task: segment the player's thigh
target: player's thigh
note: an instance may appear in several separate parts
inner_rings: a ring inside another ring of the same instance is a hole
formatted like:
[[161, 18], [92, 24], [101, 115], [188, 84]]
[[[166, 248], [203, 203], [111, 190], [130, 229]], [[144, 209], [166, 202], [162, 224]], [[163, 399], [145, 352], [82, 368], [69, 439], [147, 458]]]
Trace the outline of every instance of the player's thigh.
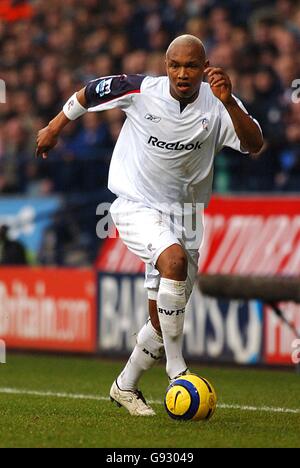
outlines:
[[163, 251], [158, 258], [156, 264], [156, 268], [160, 273], [161, 276], [165, 278], [174, 279], [180, 281], [184, 281], [187, 276], [188, 261], [187, 256], [184, 249], [181, 245], [176, 243], [170, 246]]
[[180, 244], [177, 238], [168, 225], [163, 221], [163, 217], [159, 211], [149, 208], [137, 203], [122, 199], [117, 199], [112, 205], [110, 212], [113, 220], [119, 233], [120, 237], [131, 252], [138, 256], [143, 262], [155, 266], [158, 259], [162, 252], [172, 245], [176, 244]]

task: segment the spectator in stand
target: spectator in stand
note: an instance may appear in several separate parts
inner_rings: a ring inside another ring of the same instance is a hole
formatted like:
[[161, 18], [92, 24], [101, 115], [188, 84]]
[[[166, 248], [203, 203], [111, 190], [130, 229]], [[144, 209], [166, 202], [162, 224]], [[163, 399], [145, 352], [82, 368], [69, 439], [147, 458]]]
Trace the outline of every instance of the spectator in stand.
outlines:
[[284, 143], [279, 154], [279, 164], [280, 168], [276, 176], [275, 182], [278, 190], [297, 192], [300, 186], [300, 110], [300, 102], [291, 104], [287, 113], [286, 112], [286, 117], [284, 129], [284, 137], [285, 135]]
[[[108, 0], [104, 3], [97, 0], [75, 0], [46, 2], [42, 0], [0, 0], [0, 59], [1, 79], [5, 80], [8, 98], [6, 104], [0, 104], [0, 193], [25, 193], [39, 191], [39, 180], [47, 185], [43, 190], [76, 192], [82, 189], [80, 174], [74, 174], [68, 161], [78, 156], [68, 148], [68, 131], [64, 135], [54, 158], [41, 169], [33, 171], [31, 166], [26, 170], [27, 165], [32, 157], [36, 128], [42, 128], [41, 120], [48, 121], [58, 110], [58, 105], [89, 81], [98, 77], [117, 74], [122, 70], [126, 73], [148, 73], [157, 76], [164, 73], [164, 58], [162, 52], [174, 36], [184, 33], [194, 34], [203, 40], [213, 65], [224, 67], [233, 78], [235, 91], [260, 121], [263, 112], [268, 135], [267, 139], [266, 158], [261, 158], [259, 164], [252, 166], [252, 175], [249, 179], [243, 160], [232, 153], [220, 155], [227, 174], [226, 191], [247, 190], [278, 190], [289, 185], [278, 185], [277, 173], [282, 174], [284, 145], [292, 143], [283, 128], [290, 121], [292, 81], [300, 76], [300, 0], [219, 1], [215, 0], [148, 0]], [[96, 123], [97, 129], [90, 131], [77, 124], [71, 129], [74, 139], [91, 138], [87, 146], [93, 152], [83, 156], [92, 173], [97, 159], [99, 168], [104, 160], [109, 160], [113, 145], [122, 122], [116, 118], [113, 122], [104, 114], [104, 119]], [[275, 168], [275, 176], [270, 170], [267, 183], [259, 166], [265, 162], [271, 154], [270, 164]], [[267, 98], [259, 87], [268, 77], [261, 72], [264, 67], [272, 78]], [[102, 144], [100, 139], [95, 145], [95, 135], [101, 135], [106, 127], [105, 155], [98, 150]], [[15, 135], [22, 144], [15, 144]], [[231, 173], [243, 174], [232, 178]]]
[[0, 228], [0, 266], [10, 266], [8, 265], [16, 266], [27, 265], [27, 262], [25, 249], [22, 244], [18, 241], [11, 241], [8, 236], [9, 227], [3, 224]]

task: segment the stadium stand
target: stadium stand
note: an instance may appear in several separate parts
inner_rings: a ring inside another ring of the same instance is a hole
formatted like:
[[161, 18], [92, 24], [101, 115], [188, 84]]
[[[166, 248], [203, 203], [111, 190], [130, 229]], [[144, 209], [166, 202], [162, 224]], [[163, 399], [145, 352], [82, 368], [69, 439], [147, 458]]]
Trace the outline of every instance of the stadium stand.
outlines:
[[[90, 80], [103, 75], [126, 73], [164, 74], [164, 53], [168, 44], [176, 35], [186, 32], [199, 36], [205, 44], [211, 64], [226, 68], [232, 79], [235, 93], [262, 125], [265, 137], [264, 157], [254, 161], [230, 151], [224, 151], [216, 160], [215, 191], [219, 193], [238, 192], [298, 192], [300, 185], [300, 105], [293, 82], [300, 74], [300, 2], [293, 0], [249, 0], [241, 2], [237, 0], [148, 0], [109, 0], [105, 3], [97, 0], [54, 0], [48, 3], [41, 0], [2, 0], [0, 11], [0, 78], [6, 83], [8, 100], [0, 108], [0, 194], [19, 194], [37, 197], [60, 193], [73, 199], [85, 192], [97, 206], [102, 197], [109, 199], [106, 187], [107, 172], [112, 150], [123, 121], [123, 114], [117, 110], [101, 114], [88, 115], [67, 127], [58, 145], [47, 162], [33, 159], [37, 131], [57, 113], [70, 95]], [[84, 209], [79, 208], [70, 225], [84, 225]]]

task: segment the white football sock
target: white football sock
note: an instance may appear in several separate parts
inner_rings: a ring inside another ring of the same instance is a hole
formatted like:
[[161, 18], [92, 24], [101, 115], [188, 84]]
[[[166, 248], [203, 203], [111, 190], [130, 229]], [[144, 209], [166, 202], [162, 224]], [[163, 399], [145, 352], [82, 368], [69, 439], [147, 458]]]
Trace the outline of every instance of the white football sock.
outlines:
[[186, 281], [177, 281], [165, 278], [161, 278], [160, 283], [157, 300], [158, 314], [163, 337], [167, 361], [166, 370], [170, 379], [172, 379], [182, 372], [186, 370], [187, 367], [182, 354], [183, 334], [184, 318], [185, 314], [186, 298], [185, 290], [186, 286]]
[[161, 359], [164, 354], [163, 338], [155, 329], [152, 325], [150, 319], [149, 319], [137, 335], [137, 343], [124, 369], [117, 379], [117, 383], [122, 390], [136, 390], [138, 382], [144, 372], [153, 367], [153, 365]]

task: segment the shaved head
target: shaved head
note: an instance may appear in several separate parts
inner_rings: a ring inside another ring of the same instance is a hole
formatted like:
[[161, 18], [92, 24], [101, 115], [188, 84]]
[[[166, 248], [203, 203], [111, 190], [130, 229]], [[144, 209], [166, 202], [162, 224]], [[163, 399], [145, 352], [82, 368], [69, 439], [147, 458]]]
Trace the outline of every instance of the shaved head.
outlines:
[[170, 92], [173, 98], [185, 103], [193, 102], [197, 98], [203, 77], [205, 68], [209, 65], [204, 46], [201, 40], [195, 36], [187, 34], [178, 37], [172, 41], [167, 50], [166, 55], [166, 68], [170, 83]]
[[167, 50], [166, 55], [167, 58], [174, 53], [176, 54], [176, 50], [183, 47], [186, 48], [192, 48], [194, 52], [196, 57], [205, 63], [206, 57], [206, 53], [204, 45], [200, 39], [192, 35], [186, 34], [177, 37], [172, 41]]

